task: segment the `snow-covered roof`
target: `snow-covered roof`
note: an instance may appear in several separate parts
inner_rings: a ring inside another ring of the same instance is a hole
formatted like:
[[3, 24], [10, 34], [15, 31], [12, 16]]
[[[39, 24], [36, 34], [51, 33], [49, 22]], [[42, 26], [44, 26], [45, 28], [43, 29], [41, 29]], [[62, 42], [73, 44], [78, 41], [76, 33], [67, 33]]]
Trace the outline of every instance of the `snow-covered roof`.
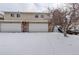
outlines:
[[0, 11], [0, 15], [5, 15], [3, 14], [5, 13]]

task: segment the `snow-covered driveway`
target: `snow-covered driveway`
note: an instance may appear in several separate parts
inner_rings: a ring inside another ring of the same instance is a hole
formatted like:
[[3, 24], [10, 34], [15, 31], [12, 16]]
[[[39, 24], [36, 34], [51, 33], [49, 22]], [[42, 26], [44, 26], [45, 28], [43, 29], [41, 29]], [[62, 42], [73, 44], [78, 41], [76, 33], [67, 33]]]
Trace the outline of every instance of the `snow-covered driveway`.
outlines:
[[59, 54], [79, 54], [79, 36], [71, 35], [73, 36], [69, 35], [69, 37], [64, 37], [63, 34], [59, 33], [53, 33], [55, 32], [51, 33], [0, 33], [0, 54], [19, 54], [34, 55], [32, 54], [37, 55], [39, 55], [44, 54], [42, 55], [47, 55], [56, 54], [54, 55]]

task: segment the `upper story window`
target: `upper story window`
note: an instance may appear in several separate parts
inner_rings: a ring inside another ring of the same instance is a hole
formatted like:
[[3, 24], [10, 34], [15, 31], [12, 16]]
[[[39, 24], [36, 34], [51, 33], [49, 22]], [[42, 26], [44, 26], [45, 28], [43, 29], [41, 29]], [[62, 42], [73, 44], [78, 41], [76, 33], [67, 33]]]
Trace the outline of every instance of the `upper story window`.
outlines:
[[14, 15], [15, 14], [11, 13], [11, 17], [14, 17]]
[[17, 17], [20, 17], [20, 14], [17, 14]]
[[38, 18], [40, 16], [36, 15], [35, 14], [35, 18]]
[[44, 18], [44, 15], [41, 15], [41, 18]]

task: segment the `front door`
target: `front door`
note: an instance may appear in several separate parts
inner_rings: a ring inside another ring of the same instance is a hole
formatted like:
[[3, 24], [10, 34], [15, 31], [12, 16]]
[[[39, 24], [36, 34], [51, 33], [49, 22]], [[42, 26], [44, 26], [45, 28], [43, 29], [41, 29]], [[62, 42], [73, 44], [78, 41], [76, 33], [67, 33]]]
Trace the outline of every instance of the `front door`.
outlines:
[[29, 30], [29, 23], [27, 22], [22, 22], [22, 32], [28, 32]]

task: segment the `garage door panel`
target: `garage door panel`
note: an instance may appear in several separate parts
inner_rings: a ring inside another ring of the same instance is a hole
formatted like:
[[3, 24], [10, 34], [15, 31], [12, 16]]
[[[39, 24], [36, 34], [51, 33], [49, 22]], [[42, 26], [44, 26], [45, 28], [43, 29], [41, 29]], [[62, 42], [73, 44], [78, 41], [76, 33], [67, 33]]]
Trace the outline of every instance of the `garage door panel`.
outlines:
[[2, 23], [1, 26], [1, 31], [4, 32], [21, 32], [21, 24], [19, 23]]
[[39, 23], [30, 23], [29, 26], [29, 32], [48, 32], [48, 24], [47, 24], [43, 23], [45, 24], [41, 23], [43, 24]]

